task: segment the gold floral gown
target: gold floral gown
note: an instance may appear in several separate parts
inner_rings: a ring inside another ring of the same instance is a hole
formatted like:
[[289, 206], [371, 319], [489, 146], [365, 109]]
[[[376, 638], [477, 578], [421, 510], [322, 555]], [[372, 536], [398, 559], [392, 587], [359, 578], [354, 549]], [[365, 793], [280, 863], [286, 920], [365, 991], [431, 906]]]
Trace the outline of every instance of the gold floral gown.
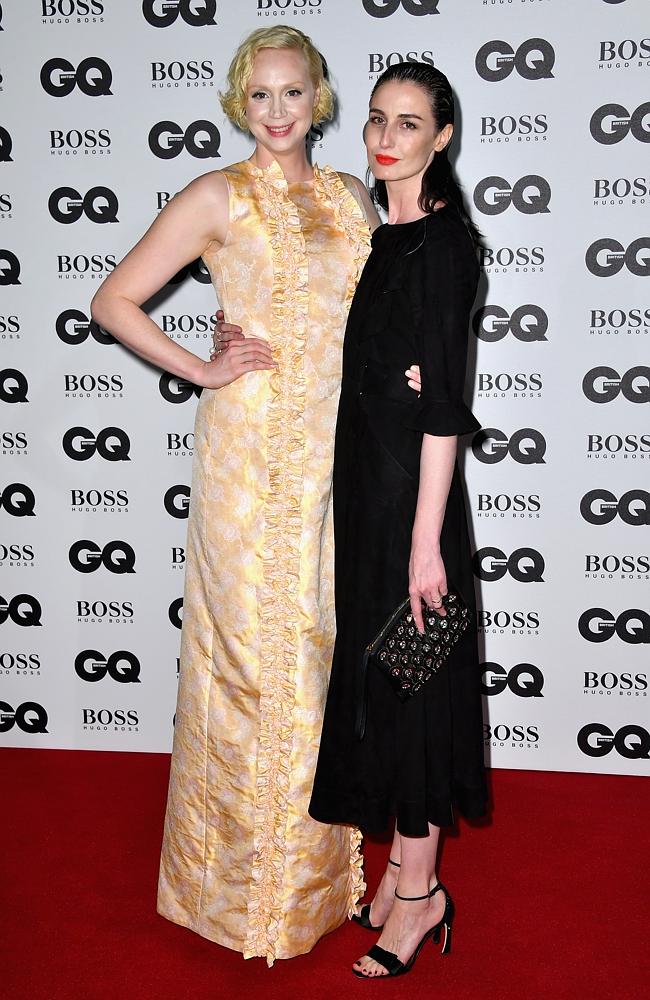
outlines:
[[331, 497], [334, 431], [341, 376], [342, 342], [348, 310], [370, 244], [368, 226], [348, 179], [329, 168], [314, 168], [314, 181], [287, 184], [279, 164], [261, 170], [247, 160], [224, 169], [229, 188], [230, 228], [224, 247], [209, 246], [203, 255], [225, 316], [241, 324], [246, 334], [269, 340], [279, 370], [254, 372], [217, 391], [203, 390], [197, 412], [191, 506], [188, 530], [179, 694], [157, 905], [162, 915], [248, 957], [287, 958], [309, 951], [321, 936], [341, 924], [364, 890], [359, 831], [315, 822], [307, 813], [318, 750], [335, 631]]

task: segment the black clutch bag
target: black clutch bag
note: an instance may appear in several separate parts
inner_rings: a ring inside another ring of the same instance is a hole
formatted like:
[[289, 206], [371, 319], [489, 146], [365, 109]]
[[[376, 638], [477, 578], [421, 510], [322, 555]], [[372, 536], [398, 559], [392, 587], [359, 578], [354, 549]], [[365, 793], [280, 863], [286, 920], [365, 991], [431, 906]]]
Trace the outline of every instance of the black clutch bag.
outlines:
[[450, 592], [442, 598], [446, 613], [445, 617], [423, 603], [424, 635], [419, 632], [413, 618], [409, 598], [402, 602], [385, 623], [375, 638], [365, 649], [363, 660], [364, 695], [357, 719], [357, 735], [362, 739], [365, 729], [365, 679], [368, 661], [372, 661], [387, 678], [400, 700], [405, 701], [416, 693], [444, 664], [451, 651], [467, 629], [471, 619], [471, 613], [458, 594]]

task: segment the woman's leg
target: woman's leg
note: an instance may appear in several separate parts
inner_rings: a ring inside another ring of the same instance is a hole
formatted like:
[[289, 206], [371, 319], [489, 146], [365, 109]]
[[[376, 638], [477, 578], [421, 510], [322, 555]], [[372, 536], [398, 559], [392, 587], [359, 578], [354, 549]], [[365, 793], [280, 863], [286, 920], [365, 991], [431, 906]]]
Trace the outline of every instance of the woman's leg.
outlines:
[[[444, 913], [445, 899], [444, 893], [438, 892], [434, 896], [413, 902], [395, 897], [377, 944], [387, 951], [397, 955], [403, 963], [410, 958], [419, 942], [428, 930], [440, 921]], [[436, 883], [436, 858], [440, 829], [430, 824], [428, 837], [413, 838], [397, 834], [393, 846], [393, 851], [399, 851], [400, 865], [396, 892], [403, 897], [424, 897]], [[355, 969], [369, 976], [387, 975], [387, 969], [365, 955], [354, 964]], [[373, 917], [376, 921], [380, 915], [376, 912]], [[393, 853], [394, 861], [399, 859]]]
[[[391, 863], [387, 863], [385, 871], [370, 906], [370, 911], [368, 915], [371, 924], [375, 927], [381, 926], [386, 920], [394, 902], [396, 888], [400, 871], [401, 857], [401, 839], [396, 828], [389, 856]], [[358, 914], [361, 909], [361, 905], [357, 909]]]

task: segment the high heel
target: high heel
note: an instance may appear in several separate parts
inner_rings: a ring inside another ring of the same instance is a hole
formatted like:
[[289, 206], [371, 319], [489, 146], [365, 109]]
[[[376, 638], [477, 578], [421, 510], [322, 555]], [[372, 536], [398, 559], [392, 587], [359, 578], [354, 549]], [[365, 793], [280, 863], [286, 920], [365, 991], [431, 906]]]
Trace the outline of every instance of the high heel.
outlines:
[[445, 908], [442, 917], [439, 922], [427, 931], [419, 942], [410, 958], [404, 964], [396, 954], [389, 952], [377, 945], [373, 945], [367, 952], [367, 956], [387, 970], [387, 976], [369, 976], [364, 973], [353, 968], [353, 972], [358, 978], [369, 979], [379, 979], [399, 976], [410, 972], [417, 958], [425, 943], [431, 938], [435, 944], [439, 944], [442, 929], [445, 935], [441, 954], [448, 954], [451, 950], [451, 933], [455, 910], [453, 901], [443, 884], [438, 882], [428, 894], [418, 897], [404, 897], [395, 892], [395, 897], [403, 901], [422, 901], [430, 898], [439, 891], [443, 891], [445, 898]]
[[[370, 920], [370, 916], [371, 904], [363, 904], [359, 913], [360, 914], [353, 914], [352, 919], [366, 929], [377, 932], [382, 930], [383, 925], [373, 925]], [[400, 868], [400, 863], [396, 862], [389, 858], [388, 863], [396, 868]]]

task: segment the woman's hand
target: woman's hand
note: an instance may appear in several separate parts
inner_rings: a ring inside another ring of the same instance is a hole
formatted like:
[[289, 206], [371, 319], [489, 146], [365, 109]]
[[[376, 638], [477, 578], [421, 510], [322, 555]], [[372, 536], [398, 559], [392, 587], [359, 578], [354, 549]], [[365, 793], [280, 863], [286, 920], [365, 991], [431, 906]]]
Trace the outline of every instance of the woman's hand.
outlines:
[[433, 607], [440, 616], [446, 616], [446, 611], [442, 603], [442, 599], [447, 593], [447, 584], [445, 568], [439, 551], [430, 544], [419, 543], [414, 540], [412, 545], [409, 566], [409, 592], [412, 613], [417, 627], [420, 633], [424, 633], [424, 627], [421, 601], [424, 600], [428, 607]]
[[406, 370], [405, 375], [408, 381], [408, 385], [418, 393], [419, 396], [421, 389], [421, 382], [420, 369], [418, 365], [413, 365], [408, 369]]
[[244, 340], [244, 335], [240, 326], [234, 324], [230, 324], [225, 322], [223, 310], [219, 309], [216, 313], [217, 320], [212, 332], [213, 345], [210, 354], [212, 360], [219, 351], [227, 349], [231, 342]]
[[203, 361], [194, 382], [203, 388], [218, 389], [233, 382], [248, 372], [262, 370], [272, 370], [278, 367], [273, 358], [270, 346], [266, 341], [256, 338], [240, 338], [229, 343], [227, 348], [219, 349], [209, 361]]

